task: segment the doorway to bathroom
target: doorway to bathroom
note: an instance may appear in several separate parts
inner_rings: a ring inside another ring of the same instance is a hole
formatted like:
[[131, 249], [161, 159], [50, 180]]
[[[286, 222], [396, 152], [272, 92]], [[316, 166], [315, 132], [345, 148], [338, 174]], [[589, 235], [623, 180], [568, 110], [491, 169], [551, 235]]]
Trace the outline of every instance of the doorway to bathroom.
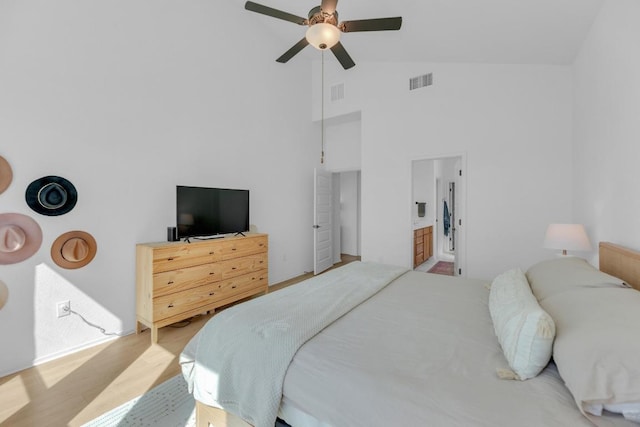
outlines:
[[412, 262], [415, 270], [446, 275], [465, 275], [464, 261], [465, 235], [463, 216], [465, 209], [465, 155], [455, 155], [446, 157], [417, 159], [412, 161], [412, 214], [411, 225], [413, 233]]

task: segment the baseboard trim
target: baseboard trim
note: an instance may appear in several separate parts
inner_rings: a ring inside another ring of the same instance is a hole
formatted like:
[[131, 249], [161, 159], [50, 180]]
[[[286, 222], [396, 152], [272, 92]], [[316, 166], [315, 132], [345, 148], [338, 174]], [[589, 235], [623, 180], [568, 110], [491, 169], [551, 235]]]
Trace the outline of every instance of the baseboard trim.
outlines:
[[11, 375], [30, 368], [73, 354], [78, 352], [116, 339], [125, 336], [135, 333], [135, 329], [121, 332], [118, 332], [118, 335], [108, 336], [94, 340], [57, 352], [44, 356], [35, 359], [32, 364], [19, 368], [4, 372], [0, 372], [0, 378]]

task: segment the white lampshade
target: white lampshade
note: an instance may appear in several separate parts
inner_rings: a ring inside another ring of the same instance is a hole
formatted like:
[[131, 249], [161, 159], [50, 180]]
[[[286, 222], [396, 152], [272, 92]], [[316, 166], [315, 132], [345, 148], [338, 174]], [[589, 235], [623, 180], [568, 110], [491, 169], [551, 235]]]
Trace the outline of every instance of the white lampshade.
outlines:
[[318, 23], [309, 27], [306, 33], [306, 38], [309, 43], [319, 50], [329, 49], [338, 43], [340, 39], [340, 30], [334, 25], [326, 23]]
[[550, 224], [547, 229], [544, 242], [544, 247], [550, 249], [558, 249], [563, 251], [563, 255], [567, 255], [567, 250], [578, 251], [587, 251], [591, 250], [591, 245], [583, 224]]

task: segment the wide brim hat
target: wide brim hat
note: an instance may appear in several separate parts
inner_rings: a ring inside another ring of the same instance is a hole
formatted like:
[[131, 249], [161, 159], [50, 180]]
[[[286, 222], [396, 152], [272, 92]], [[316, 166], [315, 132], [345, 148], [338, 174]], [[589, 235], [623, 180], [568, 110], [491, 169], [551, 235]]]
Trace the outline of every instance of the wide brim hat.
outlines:
[[26, 215], [15, 213], [5, 213], [0, 215], [0, 264], [11, 264], [20, 262], [30, 257], [37, 252], [41, 245], [42, 241], [42, 231], [37, 222], [30, 217]]
[[4, 282], [0, 281], [0, 309], [2, 309], [6, 303], [7, 302], [9, 293], [8, 288]]
[[0, 156], [0, 194], [2, 194], [9, 186], [12, 181], [13, 177], [13, 173], [10, 165], [4, 157]]
[[51, 250], [51, 255], [52, 259], [58, 266], [68, 269], [75, 269], [83, 267], [93, 260], [97, 252], [97, 243], [92, 235], [83, 231], [70, 231], [59, 236], [52, 245]]
[[64, 178], [57, 176], [47, 176], [36, 180], [29, 184], [25, 193], [25, 198], [27, 203], [34, 211], [43, 215], [52, 216], [62, 215], [72, 210], [76, 204], [77, 200], [77, 192], [75, 187], [71, 182]]

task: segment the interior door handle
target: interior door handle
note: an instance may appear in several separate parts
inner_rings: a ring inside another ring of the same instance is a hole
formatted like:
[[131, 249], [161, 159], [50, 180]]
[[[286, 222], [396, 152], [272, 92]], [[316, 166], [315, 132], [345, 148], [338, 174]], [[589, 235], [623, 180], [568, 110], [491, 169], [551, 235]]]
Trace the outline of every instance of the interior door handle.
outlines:
[[320, 228], [322, 226], [318, 225], [313, 225], [313, 228], [316, 229]]

